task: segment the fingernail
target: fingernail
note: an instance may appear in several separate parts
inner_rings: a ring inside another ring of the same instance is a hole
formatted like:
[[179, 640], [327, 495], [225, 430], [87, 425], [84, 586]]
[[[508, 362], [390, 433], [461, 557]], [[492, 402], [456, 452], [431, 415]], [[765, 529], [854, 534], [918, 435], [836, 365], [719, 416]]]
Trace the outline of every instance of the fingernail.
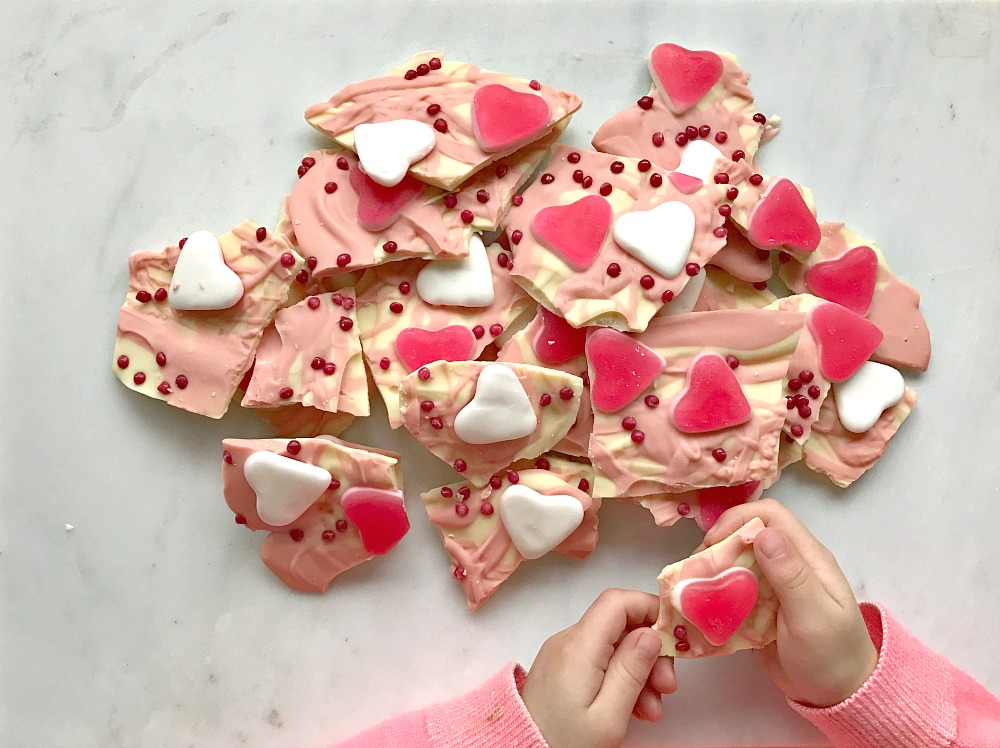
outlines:
[[636, 648], [639, 653], [647, 657], [658, 655], [661, 649], [661, 637], [651, 629], [646, 629], [640, 632], [636, 642]]
[[786, 549], [786, 543], [782, 533], [775, 529], [767, 530], [757, 541], [756, 539], [754, 543], [764, 556], [770, 559], [777, 559], [785, 553]]

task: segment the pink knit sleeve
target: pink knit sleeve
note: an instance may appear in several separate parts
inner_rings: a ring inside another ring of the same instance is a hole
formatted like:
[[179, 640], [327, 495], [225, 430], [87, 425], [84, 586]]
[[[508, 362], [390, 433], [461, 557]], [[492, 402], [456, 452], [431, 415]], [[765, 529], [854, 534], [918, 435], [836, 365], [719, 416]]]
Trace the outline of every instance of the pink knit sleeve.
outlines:
[[1000, 748], [1000, 701], [969, 676], [926, 647], [911, 635], [879, 604], [863, 603], [861, 609], [872, 640], [879, 652], [879, 662], [874, 672], [858, 691], [842, 703], [826, 709], [818, 709], [791, 702], [793, 708], [816, 726], [840, 748]]
[[520, 696], [520, 691], [526, 674], [522, 666], [511, 664], [477, 689], [455, 700], [397, 717], [381, 724], [333, 748], [548, 748], [547, 744], [531, 718]]

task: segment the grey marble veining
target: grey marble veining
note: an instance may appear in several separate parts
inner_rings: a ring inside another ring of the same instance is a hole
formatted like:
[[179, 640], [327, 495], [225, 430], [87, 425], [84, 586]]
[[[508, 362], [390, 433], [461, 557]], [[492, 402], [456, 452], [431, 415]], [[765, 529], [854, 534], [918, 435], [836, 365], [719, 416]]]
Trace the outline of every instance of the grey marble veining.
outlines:
[[[219, 423], [175, 411], [125, 391], [109, 373], [116, 312], [126, 288], [126, 256], [137, 248], [157, 248], [197, 227], [221, 232], [248, 216], [272, 225], [301, 153], [322, 142], [301, 118], [303, 107], [428, 47], [569, 88], [585, 100], [566, 137], [583, 146], [602, 120], [646, 91], [643, 54], [659, 40], [734, 51], [750, 72], [761, 109], [784, 116], [782, 134], [760, 157], [767, 170], [795, 177], [812, 188], [824, 219], [842, 219], [879, 242], [897, 273], [920, 290], [936, 348], [929, 373], [907, 377], [922, 399], [879, 466], [844, 493], [795, 468], [774, 489], [835, 552], [860, 596], [883, 601], [919, 636], [1000, 692], [1000, 543], [1000, 469], [992, 450], [998, 437], [1000, 230], [995, 122], [1000, 121], [1000, 7], [993, 3], [765, 2], [255, 3], [182, 0], [140, 3], [0, 0], [6, 42], [0, 50], [0, 165], [5, 266], [1, 298], [3, 425], [0, 447], [0, 741], [12, 747], [322, 746], [392, 714], [464, 692], [512, 658], [528, 663], [545, 637], [572, 622], [607, 585], [653, 589], [657, 570], [698, 544], [695, 528], [656, 529], [642, 510], [611, 505], [602, 514], [602, 544], [585, 564], [554, 557], [525, 565], [479, 613], [470, 616], [416, 495], [448, 474], [407, 436], [388, 432], [378, 414], [350, 430], [349, 438], [402, 450], [414, 529], [395, 553], [345, 574], [324, 596], [297, 595], [281, 586], [257, 560], [257, 539], [236, 527], [221, 497], [217, 454], [222, 436], [266, 434], [250, 413], [233, 413]], [[668, 701], [666, 723], [633, 729], [630, 745], [813, 744], [823, 739], [789, 711], [747, 654], [721, 660], [678, 665], [682, 691]]]

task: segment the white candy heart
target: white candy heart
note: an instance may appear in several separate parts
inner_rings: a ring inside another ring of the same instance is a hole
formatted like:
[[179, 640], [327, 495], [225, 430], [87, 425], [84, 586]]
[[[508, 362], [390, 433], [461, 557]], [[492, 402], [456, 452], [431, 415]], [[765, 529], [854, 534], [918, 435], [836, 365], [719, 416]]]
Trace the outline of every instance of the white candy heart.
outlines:
[[429, 304], [441, 306], [482, 307], [491, 305], [495, 298], [492, 272], [489, 257], [480, 235], [473, 234], [469, 243], [469, 253], [466, 257], [433, 261], [418, 272], [416, 279], [416, 287], [419, 297]]
[[536, 429], [538, 421], [529, 399], [516, 374], [504, 364], [492, 364], [481, 369], [473, 398], [455, 417], [454, 428], [456, 435], [468, 444], [488, 444], [521, 438], [532, 434]]
[[838, 416], [845, 428], [854, 433], [864, 433], [874, 426], [885, 409], [895, 405], [902, 399], [905, 393], [905, 382], [900, 372], [890, 366], [870, 361], [863, 364], [855, 374], [845, 381], [833, 385]]
[[715, 163], [717, 159], [724, 159], [723, 155], [716, 147], [701, 139], [689, 142], [682, 151], [680, 162], [675, 171], [707, 182], [715, 173]]
[[401, 119], [378, 123], [357, 125], [354, 129], [354, 146], [363, 170], [377, 183], [389, 187], [399, 184], [412, 164], [428, 155], [436, 143], [435, 130], [425, 123], [407, 119]]
[[681, 291], [669, 302], [663, 305], [656, 316], [672, 316], [692, 312], [700, 296], [706, 280], [706, 271], [702, 268], [698, 274], [690, 278]]
[[240, 277], [226, 265], [220, 243], [215, 235], [207, 231], [196, 231], [188, 237], [177, 259], [168, 291], [168, 302], [174, 308], [180, 310], [222, 310], [231, 308], [243, 297], [244, 287]]
[[525, 559], [535, 559], [544, 555], [559, 545], [580, 526], [584, 516], [583, 506], [577, 498], [567, 495], [543, 495], [524, 485], [516, 484], [505, 489], [498, 498], [501, 519], [516, 549]]
[[302, 462], [269, 451], [257, 451], [248, 457], [244, 465], [244, 476], [257, 495], [257, 513], [264, 522], [273, 526], [284, 526], [296, 520], [327, 490], [332, 479], [331, 474], [323, 468]]
[[685, 266], [694, 236], [696, 220], [692, 209], [683, 202], [669, 201], [646, 211], [635, 211], [619, 216], [615, 222], [613, 232], [614, 239], [622, 248], [666, 278], [672, 278], [678, 275]]

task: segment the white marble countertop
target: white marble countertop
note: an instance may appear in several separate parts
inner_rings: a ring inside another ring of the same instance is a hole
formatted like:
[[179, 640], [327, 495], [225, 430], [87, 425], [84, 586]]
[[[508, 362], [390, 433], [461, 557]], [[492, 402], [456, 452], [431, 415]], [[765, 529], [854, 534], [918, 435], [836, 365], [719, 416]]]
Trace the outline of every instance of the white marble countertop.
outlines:
[[[3, 427], [0, 446], [0, 743], [17, 748], [133, 746], [322, 746], [400, 711], [468, 690], [512, 658], [528, 663], [545, 637], [575, 620], [601, 589], [615, 585], [653, 590], [660, 566], [685, 555], [700, 540], [693, 526], [661, 531], [641, 509], [611, 505], [602, 514], [602, 543], [583, 565], [560, 557], [526, 564], [478, 614], [468, 615], [445, 555], [415, 496], [449, 473], [405, 434], [387, 433], [379, 410], [347, 437], [403, 451], [413, 530], [393, 554], [351, 571], [322, 596], [295, 594], [276, 581], [257, 559], [257, 538], [236, 527], [220, 493], [219, 439], [267, 433], [251, 414], [234, 412], [219, 423], [177, 411], [125, 391], [109, 373], [116, 312], [127, 286], [126, 255], [138, 248], [158, 248], [197, 227], [221, 232], [249, 216], [271, 225], [302, 153], [322, 141], [302, 120], [303, 107], [428, 47], [573, 90], [586, 102], [566, 137], [582, 146], [605, 117], [646, 92], [645, 52], [659, 40], [734, 51], [752, 74], [760, 109], [784, 116], [782, 135], [761, 154], [766, 170], [795, 177], [812, 188], [824, 219], [842, 219], [879, 242], [899, 275], [922, 291], [935, 349], [930, 372], [909, 378], [921, 403], [875, 470], [844, 493], [796, 468], [773, 489], [834, 549], [860, 597], [882, 600], [921, 638], [1000, 692], [1000, 468], [992, 449], [998, 438], [1000, 227], [997, 127], [1000, 83], [1000, 5], [980, 4], [780, 2], [484, 2], [246, 3], [188, 0], [136, 3], [1, 0], [5, 42], [0, 54], [0, 165], [6, 269], [1, 296]], [[787, 709], [749, 655], [678, 665], [681, 691], [669, 700], [664, 724], [633, 729], [628, 745], [817, 744], [823, 739]]]

